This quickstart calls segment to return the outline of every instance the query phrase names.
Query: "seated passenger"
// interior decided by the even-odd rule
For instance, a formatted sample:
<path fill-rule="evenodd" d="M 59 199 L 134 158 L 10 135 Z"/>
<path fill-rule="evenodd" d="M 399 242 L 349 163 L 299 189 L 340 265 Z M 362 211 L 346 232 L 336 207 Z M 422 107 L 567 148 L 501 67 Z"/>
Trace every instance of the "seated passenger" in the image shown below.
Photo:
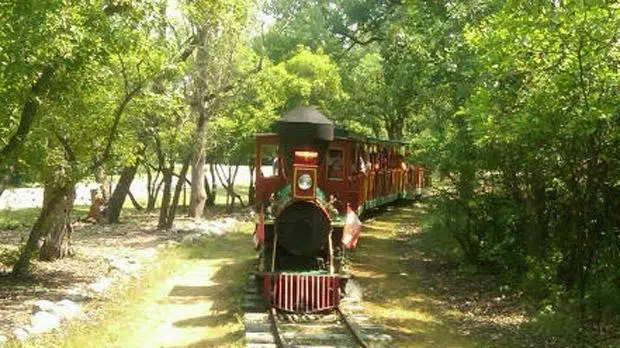
<path fill-rule="evenodd" d="M 333 179 L 339 179 L 343 177 L 343 167 L 342 160 L 341 156 L 330 156 L 328 166 L 328 178 Z"/>

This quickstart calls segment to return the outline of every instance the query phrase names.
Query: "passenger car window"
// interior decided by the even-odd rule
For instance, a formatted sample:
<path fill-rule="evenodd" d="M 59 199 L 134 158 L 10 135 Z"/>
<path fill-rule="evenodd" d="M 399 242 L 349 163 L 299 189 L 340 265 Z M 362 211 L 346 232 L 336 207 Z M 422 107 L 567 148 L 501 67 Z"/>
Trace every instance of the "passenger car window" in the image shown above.
<path fill-rule="evenodd" d="M 267 178 L 271 177 L 275 177 L 279 175 L 278 165 L 279 165 L 278 149 L 276 145 L 270 144 L 261 145 L 261 166 L 260 170 L 261 176 Z"/>
<path fill-rule="evenodd" d="M 342 149 L 330 149 L 328 155 L 328 163 L 327 161 L 328 168 L 327 173 L 328 171 L 328 179 L 343 179 L 344 175 L 344 153 Z"/>

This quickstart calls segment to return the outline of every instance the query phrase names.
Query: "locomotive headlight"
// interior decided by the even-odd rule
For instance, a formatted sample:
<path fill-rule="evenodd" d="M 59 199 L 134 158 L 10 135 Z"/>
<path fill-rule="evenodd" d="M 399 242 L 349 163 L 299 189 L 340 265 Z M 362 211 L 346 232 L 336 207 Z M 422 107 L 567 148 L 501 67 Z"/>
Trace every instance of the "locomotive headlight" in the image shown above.
<path fill-rule="evenodd" d="M 311 188 L 313 183 L 312 177 L 308 174 L 303 174 L 298 177 L 297 184 L 299 189 L 303 190 L 307 190 Z"/>

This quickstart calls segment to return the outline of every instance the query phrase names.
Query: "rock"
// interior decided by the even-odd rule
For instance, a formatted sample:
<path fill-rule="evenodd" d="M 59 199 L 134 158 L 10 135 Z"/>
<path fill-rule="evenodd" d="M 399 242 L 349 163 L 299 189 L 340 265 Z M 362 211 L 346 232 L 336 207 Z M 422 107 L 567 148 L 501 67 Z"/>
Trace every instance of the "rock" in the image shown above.
<path fill-rule="evenodd" d="M 155 258 L 157 254 L 157 250 L 154 248 L 149 248 L 147 249 L 141 250 L 139 253 L 141 257 L 145 258 L 146 259 L 151 259 Z"/>
<path fill-rule="evenodd" d="M 135 260 L 131 258 L 127 258 L 120 259 L 113 259 L 109 261 L 111 269 L 114 269 L 126 274 L 132 275 L 138 273 L 140 269 L 140 264 Z"/>
<path fill-rule="evenodd" d="M 2 347 L 8 340 L 8 338 L 2 334 L 0 334 L 0 347 Z"/>
<path fill-rule="evenodd" d="M 212 227 L 214 226 L 207 225 L 201 232 L 202 235 L 207 236 L 217 235 L 218 234 L 220 230 L 217 230 L 219 229 Z"/>
<path fill-rule="evenodd" d="M 237 220 L 235 218 L 231 217 L 225 217 L 223 220 L 224 224 L 231 227 L 235 224 L 236 224 Z"/>
<path fill-rule="evenodd" d="M 67 290 L 64 295 L 64 299 L 67 299 L 76 302 L 82 302 L 90 300 L 91 298 L 86 292 L 85 290 L 78 288 L 74 288 Z"/>
<path fill-rule="evenodd" d="M 61 319 L 69 319 L 73 318 L 77 316 L 82 313 L 80 306 L 74 302 L 68 299 L 64 299 L 57 303 L 56 308 L 56 312 Z"/>
<path fill-rule="evenodd" d="M 55 309 L 56 305 L 52 302 L 47 300 L 39 300 L 34 302 L 33 307 L 33 311 L 32 313 L 42 312 L 55 313 Z"/>
<path fill-rule="evenodd" d="M 218 236 L 220 236 L 228 232 L 229 232 L 229 230 L 224 228 L 219 228 L 221 229 L 214 229 L 211 233 L 211 235 Z"/>
<path fill-rule="evenodd" d="M 18 341 L 22 342 L 24 341 L 30 336 L 29 331 L 24 328 L 15 328 L 12 333 Z"/>
<path fill-rule="evenodd" d="M 183 237 L 182 242 L 183 244 L 187 245 L 198 244 L 202 239 L 200 234 L 196 233 L 191 233 L 193 234 L 189 234 Z"/>
<path fill-rule="evenodd" d="M 113 279 L 106 277 L 102 277 L 95 281 L 95 282 L 88 285 L 88 288 L 92 291 L 96 293 L 101 293 L 105 291 L 112 283 Z"/>
<path fill-rule="evenodd" d="M 166 247 L 169 248 L 177 247 L 182 243 L 180 243 L 177 241 L 171 240 L 166 243 Z"/>
<path fill-rule="evenodd" d="M 60 326 L 60 319 L 57 315 L 47 312 L 42 311 L 34 314 L 31 319 L 31 327 L 28 331 L 32 334 L 38 334 L 50 331 Z"/>

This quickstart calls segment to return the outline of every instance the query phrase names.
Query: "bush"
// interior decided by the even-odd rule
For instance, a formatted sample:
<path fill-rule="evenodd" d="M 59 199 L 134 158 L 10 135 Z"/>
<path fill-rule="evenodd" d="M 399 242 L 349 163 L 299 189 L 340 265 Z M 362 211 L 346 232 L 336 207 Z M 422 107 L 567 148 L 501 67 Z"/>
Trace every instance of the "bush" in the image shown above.
<path fill-rule="evenodd" d="M 0 265 L 2 265 L 6 267 L 10 267 L 14 265 L 18 260 L 21 253 L 22 248 L 16 248 L 2 247 L 0 250 Z"/>

